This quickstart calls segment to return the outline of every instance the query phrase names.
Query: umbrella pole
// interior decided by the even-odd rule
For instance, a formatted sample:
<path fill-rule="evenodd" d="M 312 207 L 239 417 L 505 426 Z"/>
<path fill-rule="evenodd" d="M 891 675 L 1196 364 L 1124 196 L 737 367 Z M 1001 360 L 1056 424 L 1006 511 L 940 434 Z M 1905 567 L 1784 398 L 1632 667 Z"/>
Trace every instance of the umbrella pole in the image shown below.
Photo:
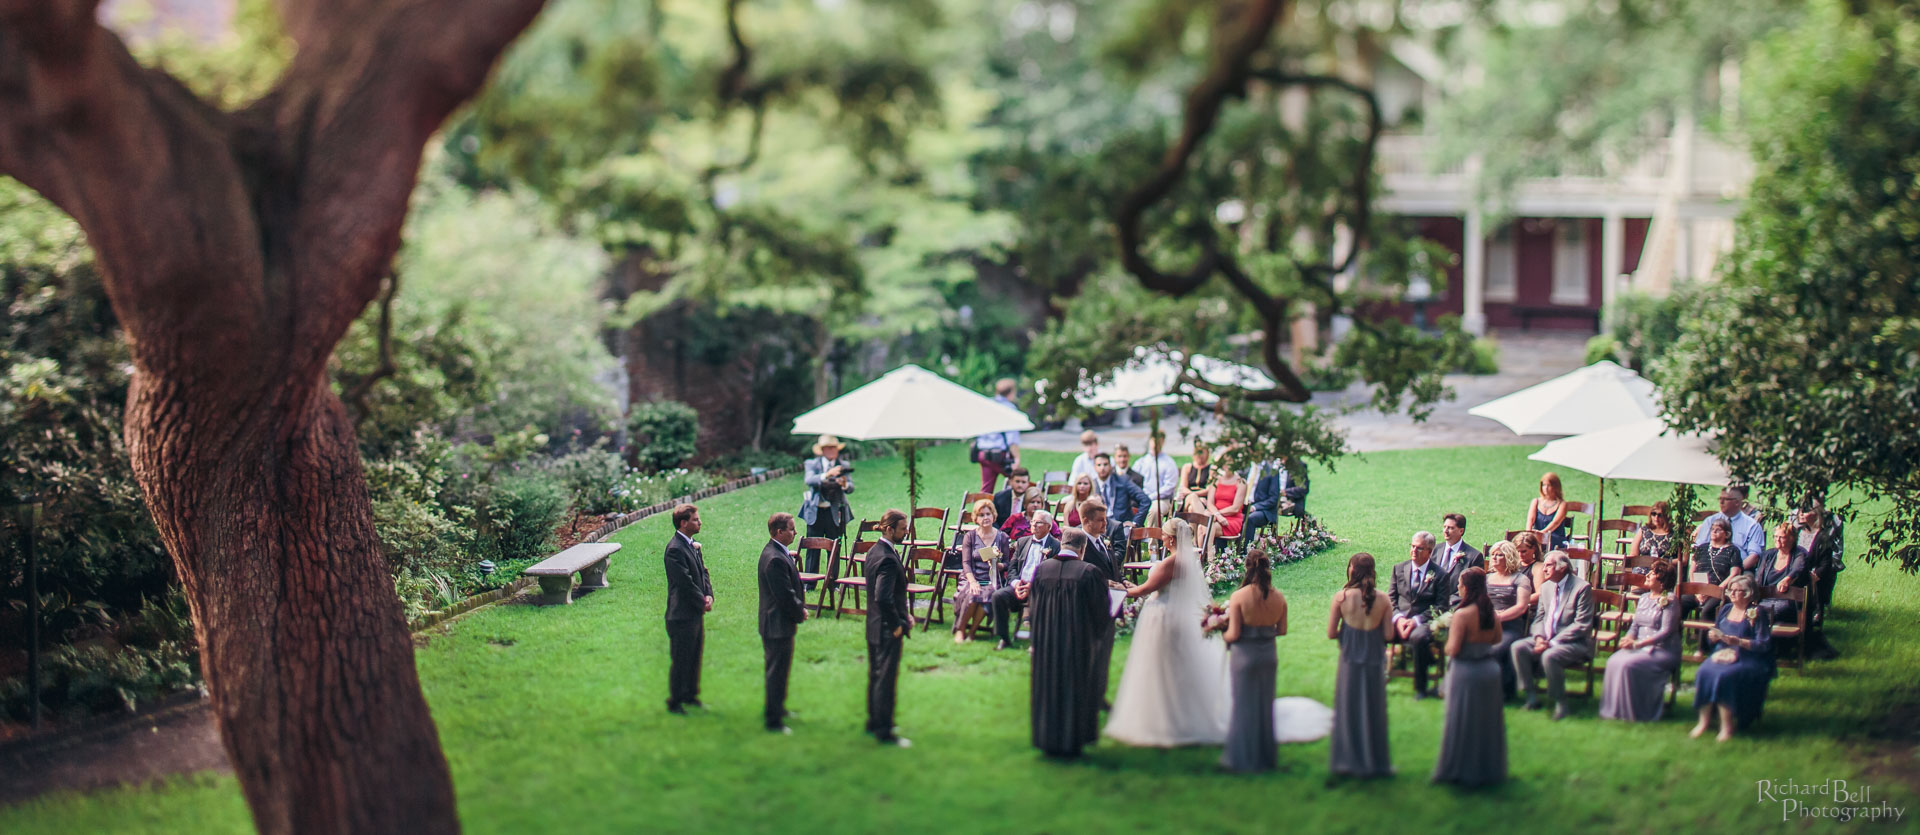
<path fill-rule="evenodd" d="M 1605 483 L 1605 476 L 1599 477 L 1600 493 L 1595 512 L 1590 519 L 1589 526 L 1589 541 L 1594 551 L 1593 572 L 1593 579 L 1589 582 L 1597 582 L 1600 578 L 1600 567 L 1605 547 L 1599 540 L 1598 522 L 1604 519 Z"/>

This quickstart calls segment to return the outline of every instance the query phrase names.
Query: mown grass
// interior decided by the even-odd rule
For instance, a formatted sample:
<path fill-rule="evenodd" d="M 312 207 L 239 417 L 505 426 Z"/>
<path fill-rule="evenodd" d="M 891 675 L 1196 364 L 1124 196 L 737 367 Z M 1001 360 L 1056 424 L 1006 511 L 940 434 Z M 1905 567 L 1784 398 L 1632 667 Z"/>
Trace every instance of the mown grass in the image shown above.
<path fill-rule="evenodd" d="M 916 747 L 884 750 L 863 736 L 864 642 L 859 619 L 809 621 L 800 635 L 790 700 L 794 736 L 770 736 L 759 730 L 760 650 L 755 629 L 753 570 L 768 514 L 798 504 L 798 479 L 787 479 L 703 502 L 706 550 L 718 597 L 708 630 L 703 696 L 710 709 L 682 718 L 664 712 L 666 663 L 660 554 L 670 529 L 663 515 L 622 531 L 610 587 L 564 608 L 493 606 L 443 627 L 419 653 L 420 670 L 456 780 L 464 825 L 471 832 L 762 832 L 956 829 L 963 832 L 1268 830 L 1474 832 L 1524 825 L 1568 832 L 1772 828 L 1783 825 L 1779 805 L 1756 802 L 1755 779 L 1848 779 L 1919 815 L 1912 788 L 1866 772 L 1863 754 L 1893 713 L 1920 703 L 1916 675 L 1920 580 L 1857 559 L 1842 578 L 1834 637 L 1846 657 L 1780 675 L 1761 727 L 1727 745 L 1687 739 L 1691 702 L 1683 696 L 1677 717 L 1646 726 L 1597 721 L 1593 702 L 1576 700 L 1577 717 L 1561 723 L 1517 710 L 1507 713 L 1513 780 L 1494 790 L 1466 794 L 1426 783 L 1440 742 L 1441 704 L 1413 701 L 1404 679 L 1389 688 L 1393 751 L 1401 775 L 1393 781 L 1326 786 L 1326 743 L 1284 746 L 1282 773 L 1244 778 L 1214 772 L 1217 749 L 1139 750 L 1104 742 L 1079 763 L 1047 762 L 1027 745 L 1027 655 L 993 652 L 986 641 L 956 647 L 938 627 L 909 641 L 900 692 L 900 726 Z M 1524 459 L 1531 448 L 1503 447 L 1377 453 L 1343 462 L 1337 474 L 1316 473 L 1310 507 L 1347 541 L 1324 555 L 1279 569 L 1277 580 L 1293 604 L 1293 634 L 1281 642 L 1280 694 L 1332 700 L 1335 646 L 1324 638 L 1325 610 L 1349 554 L 1368 549 L 1387 562 L 1402 559 L 1411 531 L 1437 528 L 1444 510 L 1469 514 L 1469 539 L 1480 544 L 1520 521 L 1542 467 Z M 0 832 L 240 831 L 248 822 L 231 778 L 196 778 L 152 787 L 47 797 L 0 813 Z M 950 503 L 977 481 L 960 446 L 923 456 L 928 502 Z M 856 510 L 873 515 L 905 493 L 897 459 L 861 467 Z M 1609 484 L 1609 506 L 1663 498 L 1668 484 Z M 1576 499 L 1595 492 L 1594 479 L 1562 472 Z M 1069 457 L 1035 453 L 1028 463 L 1063 468 Z M 1894 752 L 1912 773 L 1911 742 Z"/>

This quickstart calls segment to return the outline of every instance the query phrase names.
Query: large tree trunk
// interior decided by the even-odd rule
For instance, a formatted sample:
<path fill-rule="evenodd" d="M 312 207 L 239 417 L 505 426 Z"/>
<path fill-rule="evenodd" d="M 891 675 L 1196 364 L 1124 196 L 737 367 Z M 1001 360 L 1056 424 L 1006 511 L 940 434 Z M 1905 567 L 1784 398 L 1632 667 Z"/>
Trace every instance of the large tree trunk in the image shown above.
<path fill-rule="evenodd" d="M 128 406 L 126 429 L 134 466 L 193 603 L 206 675 L 227 749 L 261 831 L 457 832 L 452 782 L 416 675 L 412 645 L 375 532 L 352 427 L 321 375 L 269 385 L 253 408 L 236 410 L 219 393 L 145 374 L 137 376 Z"/>
<path fill-rule="evenodd" d="M 221 734 L 259 828 L 264 832 L 406 833 L 458 831 L 451 778 L 417 679 L 410 640 L 378 541 L 351 426 L 324 373 L 335 344 L 375 295 L 395 253 L 424 145 L 448 114 L 482 85 L 494 60 L 540 8 L 542 0 L 281 0 L 288 30 L 300 50 L 271 93 L 230 114 L 205 104 L 164 73 L 139 66 L 115 36 L 96 25 L 92 0 L 0 0 L 0 171 L 17 177 L 74 216 L 86 233 L 136 365 L 124 424 L 135 472 L 188 594 Z"/>

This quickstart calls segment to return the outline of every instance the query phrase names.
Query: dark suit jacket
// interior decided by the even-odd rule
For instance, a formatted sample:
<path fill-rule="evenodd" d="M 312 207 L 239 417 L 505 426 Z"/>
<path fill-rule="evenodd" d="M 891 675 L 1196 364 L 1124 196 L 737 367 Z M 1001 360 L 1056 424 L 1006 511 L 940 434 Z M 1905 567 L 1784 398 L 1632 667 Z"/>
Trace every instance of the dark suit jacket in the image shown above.
<path fill-rule="evenodd" d="M 799 580 L 797 569 L 786 548 L 776 540 L 770 540 L 761 554 L 758 570 L 759 602 L 759 630 L 762 638 L 777 639 L 794 637 L 797 625 L 805 616 L 803 588 Z"/>
<path fill-rule="evenodd" d="M 1016 581 L 1024 570 L 1029 548 L 1035 537 L 1028 536 L 1017 539 L 1009 550 L 1005 569 L 1002 574 L 1005 583 L 1009 585 Z M 1058 536 L 1049 536 L 1043 558 L 1051 558 L 1058 554 L 1061 546 Z"/>
<path fill-rule="evenodd" d="M 866 636 L 869 643 L 881 643 L 892 638 L 895 629 L 903 629 L 903 635 L 910 631 L 911 618 L 906 590 L 907 580 L 901 557 L 892 544 L 882 538 L 867 554 L 866 575 L 869 597 L 866 625 Z"/>
<path fill-rule="evenodd" d="M 1464 537 L 1460 543 L 1460 552 L 1449 567 L 1448 580 L 1447 604 L 1449 609 L 1458 605 L 1460 598 L 1458 588 L 1459 579 L 1466 569 L 1474 567 L 1486 568 L 1483 554 L 1472 546 Z M 1442 538 L 1436 545 L 1435 559 L 1429 562 L 1438 562 L 1439 552 L 1447 546 Z"/>
<path fill-rule="evenodd" d="M 1018 508 L 1014 506 L 1016 500 L 1012 493 L 1010 488 L 1001 490 L 994 494 L 993 501 L 996 512 L 996 525 L 1004 524 Z M 969 508 L 968 515 L 972 513 Z"/>
<path fill-rule="evenodd" d="M 1110 541 L 1104 537 L 1090 537 L 1089 546 L 1081 556 L 1082 560 L 1100 570 L 1105 581 L 1117 581 L 1120 576 L 1121 561 L 1114 559 Z M 1109 522 L 1110 530 L 1116 528 L 1116 523 Z"/>
<path fill-rule="evenodd" d="M 1263 511 L 1269 515 L 1277 515 L 1281 495 L 1278 474 L 1270 471 L 1264 471 L 1259 480 L 1255 485 L 1247 511 Z"/>
<path fill-rule="evenodd" d="M 1390 599 L 1396 613 L 1408 616 L 1433 616 L 1433 610 L 1444 605 L 1448 596 L 1444 586 L 1448 579 L 1431 560 L 1427 563 L 1423 582 L 1416 588 L 1412 582 L 1412 561 L 1406 561 L 1396 565 L 1393 570 L 1389 593 Z"/>
<path fill-rule="evenodd" d="M 1124 473 L 1135 486 L 1142 487 L 1144 492 L 1145 475 L 1128 469 Z"/>
<path fill-rule="evenodd" d="M 1121 522 L 1131 521 L 1137 525 L 1144 522 L 1150 503 L 1149 498 L 1144 490 L 1127 478 L 1109 478 L 1113 493 L 1113 501 L 1108 503 L 1109 520 Z M 1094 494 L 1101 495 L 1101 485 L 1096 481 Z"/>
<path fill-rule="evenodd" d="M 713 592 L 708 572 L 699 550 L 691 546 L 677 530 L 672 535 L 665 552 L 665 572 L 667 579 L 667 606 L 665 619 L 669 621 L 691 620 L 703 617 L 706 597 L 712 596 Z"/>

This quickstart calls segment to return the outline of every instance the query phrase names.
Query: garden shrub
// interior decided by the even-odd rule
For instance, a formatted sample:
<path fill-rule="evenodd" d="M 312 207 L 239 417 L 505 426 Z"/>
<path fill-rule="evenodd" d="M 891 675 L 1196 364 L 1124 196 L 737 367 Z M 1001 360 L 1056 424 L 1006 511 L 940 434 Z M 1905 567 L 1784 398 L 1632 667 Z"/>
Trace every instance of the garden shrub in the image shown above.
<path fill-rule="evenodd" d="M 631 445 L 637 466 L 649 472 L 657 472 L 680 466 L 696 453 L 699 414 L 692 406 L 676 401 L 665 400 L 636 405 L 627 419 Z"/>
<path fill-rule="evenodd" d="M 492 491 L 488 508 L 489 524 L 499 560 L 508 561 L 545 557 L 555 544 L 556 529 L 569 509 L 567 492 L 555 479 L 542 475 L 522 475 L 501 480 Z"/>

